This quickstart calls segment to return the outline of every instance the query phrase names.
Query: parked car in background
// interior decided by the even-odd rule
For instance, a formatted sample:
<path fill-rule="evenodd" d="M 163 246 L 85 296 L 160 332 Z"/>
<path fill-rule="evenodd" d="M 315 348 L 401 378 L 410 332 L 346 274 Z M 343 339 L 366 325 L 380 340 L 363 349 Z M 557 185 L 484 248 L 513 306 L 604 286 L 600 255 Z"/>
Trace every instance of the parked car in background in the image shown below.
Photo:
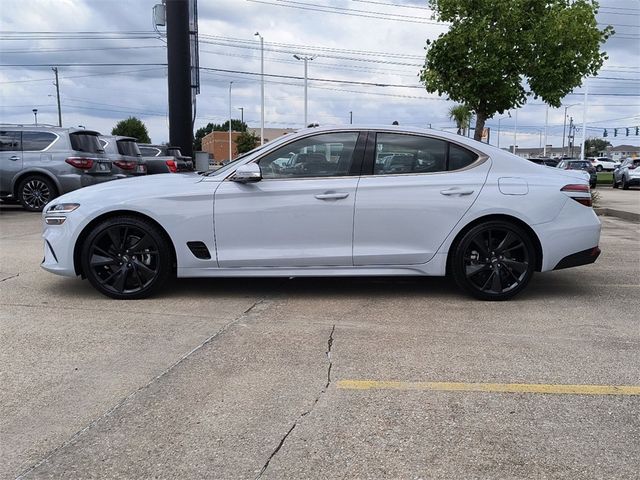
<path fill-rule="evenodd" d="M 528 160 L 534 163 L 551 167 L 557 167 L 557 166 L 560 161 L 559 159 L 555 159 L 546 157 L 541 157 L 539 158 L 529 158 Z"/>
<path fill-rule="evenodd" d="M 42 125 L 36 126 L 0 125 L 0 198 L 17 201 L 28 211 L 41 211 L 48 202 L 60 195 L 85 186 L 112 180 L 117 178 L 112 171 L 112 163 L 105 154 L 99 141 L 99 132 L 73 128 L 64 128 Z"/>
<path fill-rule="evenodd" d="M 164 145 L 142 144 L 138 144 L 142 155 L 145 157 L 171 157 L 164 160 L 167 169 L 172 173 L 190 171 L 194 170 L 193 162 L 191 157 L 182 155 L 180 148 L 178 147 Z M 153 171 L 149 173 L 161 173 Z"/>
<path fill-rule="evenodd" d="M 623 190 L 627 190 L 631 186 L 635 186 L 640 185 L 640 158 L 625 158 L 619 167 L 614 170 L 613 175 L 613 188 L 617 188 L 621 185 Z"/>
<path fill-rule="evenodd" d="M 147 174 L 147 167 L 139 151 L 135 138 L 122 136 L 106 136 L 102 135 L 99 139 L 105 153 L 112 162 L 114 174 L 121 177 L 143 175 Z"/>
<path fill-rule="evenodd" d="M 49 272 L 72 277 L 83 276 L 102 294 L 122 300 L 151 296 L 176 273 L 178 277 L 417 276 L 452 276 L 461 288 L 478 299 L 506 300 L 526 288 L 534 273 L 591 264 L 599 257 L 600 221 L 591 207 L 592 196 L 586 179 L 581 171 L 541 168 L 522 158 L 459 135 L 427 129 L 383 126 L 377 127 L 350 126 L 307 129 L 281 137 L 212 172 L 159 175 L 125 179 L 114 185 L 98 186 L 65 195 L 49 206 L 44 216 L 45 258 L 41 266 Z M 378 161 L 389 156 L 413 159 L 413 163 Z M 103 202 L 106 194 L 117 201 Z M 292 157 L 296 162 L 281 162 Z"/>
<path fill-rule="evenodd" d="M 589 179 L 589 184 L 591 188 L 596 188 L 597 182 L 597 173 L 596 168 L 592 166 L 590 162 L 586 160 L 564 159 L 558 163 L 557 168 L 568 170 L 579 170 L 584 171 L 587 175 Z"/>
<path fill-rule="evenodd" d="M 613 171 L 616 167 L 620 165 L 620 163 L 606 157 L 589 157 L 585 159 L 590 162 L 595 167 L 597 172 L 606 171 Z"/>

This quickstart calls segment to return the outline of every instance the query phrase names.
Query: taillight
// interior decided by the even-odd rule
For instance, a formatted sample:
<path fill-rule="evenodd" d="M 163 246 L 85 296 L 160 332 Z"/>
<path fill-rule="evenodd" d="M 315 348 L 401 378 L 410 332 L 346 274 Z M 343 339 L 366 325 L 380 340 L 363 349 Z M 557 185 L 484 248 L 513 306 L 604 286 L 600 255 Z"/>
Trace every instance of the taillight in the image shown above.
<path fill-rule="evenodd" d="M 117 160 L 119 161 L 114 161 L 113 164 L 123 170 L 133 170 L 136 168 L 137 162 L 128 160 Z"/>
<path fill-rule="evenodd" d="M 590 187 L 585 184 L 568 184 L 563 187 L 560 191 L 569 193 L 570 198 L 583 205 L 588 207 L 592 207 L 592 198 L 590 194 Z M 570 193 L 579 193 L 583 194 L 586 193 L 590 195 L 588 197 L 582 196 L 574 196 Z"/>
<path fill-rule="evenodd" d="M 632 164 L 628 166 L 628 169 L 631 170 L 635 169 L 638 166 L 634 164 Z"/>
<path fill-rule="evenodd" d="M 171 173 L 176 173 L 177 171 L 177 165 L 175 161 L 173 160 L 168 160 L 165 162 Z"/>
<path fill-rule="evenodd" d="M 67 163 L 78 169 L 87 170 L 91 169 L 93 167 L 94 159 L 90 158 L 82 157 L 70 157 L 65 160 L 66 164 Z"/>

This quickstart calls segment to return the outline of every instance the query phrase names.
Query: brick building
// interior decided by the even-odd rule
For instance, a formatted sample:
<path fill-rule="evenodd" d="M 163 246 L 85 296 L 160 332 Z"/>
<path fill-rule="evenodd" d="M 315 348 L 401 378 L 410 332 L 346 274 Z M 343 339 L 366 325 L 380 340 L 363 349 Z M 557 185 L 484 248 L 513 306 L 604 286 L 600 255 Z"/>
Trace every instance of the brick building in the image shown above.
<path fill-rule="evenodd" d="M 229 159 L 229 131 L 213 131 L 202 138 L 202 151 L 208 152 L 212 156 L 215 163 L 220 163 Z M 231 132 L 232 144 L 232 157 L 234 158 L 238 156 L 236 141 L 241 132 Z"/>

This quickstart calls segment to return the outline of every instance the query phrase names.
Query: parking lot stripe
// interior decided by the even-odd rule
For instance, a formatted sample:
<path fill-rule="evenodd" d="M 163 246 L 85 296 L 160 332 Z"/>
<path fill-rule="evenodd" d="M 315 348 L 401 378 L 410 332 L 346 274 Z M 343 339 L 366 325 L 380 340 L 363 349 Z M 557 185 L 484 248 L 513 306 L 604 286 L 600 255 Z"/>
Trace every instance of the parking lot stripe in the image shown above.
<path fill-rule="evenodd" d="M 475 383 L 453 382 L 416 382 L 394 381 L 350 380 L 339 380 L 336 388 L 348 390 L 388 390 L 449 391 L 503 393 L 565 394 L 576 395 L 640 395 L 640 386 L 620 385 L 583 385 L 561 384 L 531 384 L 509 383 Z"/>

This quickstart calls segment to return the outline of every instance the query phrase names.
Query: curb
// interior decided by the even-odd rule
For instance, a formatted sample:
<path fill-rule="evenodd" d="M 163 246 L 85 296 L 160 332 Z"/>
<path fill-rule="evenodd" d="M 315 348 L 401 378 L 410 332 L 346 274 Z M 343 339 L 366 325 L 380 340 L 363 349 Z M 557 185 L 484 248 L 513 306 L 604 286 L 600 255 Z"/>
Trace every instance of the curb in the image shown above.
<path fill-rule="evenodd" d="M 596 214 L 603 216 L 610 216 L 633 222 L 640 223 L 640 214 L 626 211 L 613 209 L 609 208 L 594 208 Z"/>

